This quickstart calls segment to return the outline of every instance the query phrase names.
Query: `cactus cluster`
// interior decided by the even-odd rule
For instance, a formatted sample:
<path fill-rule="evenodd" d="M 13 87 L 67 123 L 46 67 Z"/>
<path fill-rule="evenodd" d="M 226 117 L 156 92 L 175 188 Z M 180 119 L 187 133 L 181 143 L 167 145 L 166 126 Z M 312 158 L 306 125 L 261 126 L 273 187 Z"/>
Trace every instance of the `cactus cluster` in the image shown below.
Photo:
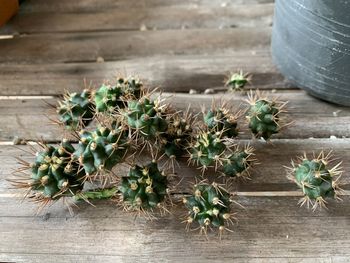
<path fill-rule="evenodd" d="M 156 208 L 161 208 L 165 198 L 167 194 L 168 184 L 168 180 L 166 174 L 158 169 L 157 163 L 155 160 L 143 166 L 136 165 L 130 168 L 129 172 L 127 177 L 122 177 L 121 182 L 118 188 L 121 195 L 121 200 L 124 206 L 128 210 L 145 211 Z"/>
<path fill-rule="evenodd" d="M 221 234 L 225 230 L 228 223 L 232 222 L 233 217 L 232 216 L 230 205 L 231 205 L 230 194 L 221 186 L 216 183 L 209 184 L 202 182 L 197 184 L 193 188 L 193 194 L 188 197 L 183 198 L 183 202 L 188 210 L 188 215 L 185 221 L 187 224 L 187 229 L 192 223 L 197 223 L 200 227 L 201 231 L 207 232 L 207 229 L 213 227 L 218 228 Z"/>
<path fill-rule="evenodd" d="M 94 106 L 91 100 L 91 91 L 86 88 L 83 92 L 79 93 L 73 92 L 75 93 L 69 93 L 65 94 L 63 100 L 58 102 L 60 103 L 57 108 L 57 112 L 59 116 L 59 121 L 69 130 L 76 130 L 80 128 L 85 126 L 90 123 L 94 115 Z"/>
<path fill-rule="evenodd" d="M 315 156 L 310 160 L 304 153 L 304 156 L 299 158 L 299 162 L 296 164 L 292 160 L 292 167 L 288 169 L 288 177 L 291 181 L 295 182 L 300 189 L 302 189 L 304 196 L 300 201 L 301 205 L 307 204 L 308 208 L 311 204 L 314 211 L 318 207 L 324 207 L 328 198 L 337 198 L 337 196 L 341 191 L 338 185 L 338 179 L 340 178 L 341 172 L 339 167 L 340 163 L 331 168 L 329 167 L 331 154 L 325 155 L 323 151 L 317 157 Z"/>

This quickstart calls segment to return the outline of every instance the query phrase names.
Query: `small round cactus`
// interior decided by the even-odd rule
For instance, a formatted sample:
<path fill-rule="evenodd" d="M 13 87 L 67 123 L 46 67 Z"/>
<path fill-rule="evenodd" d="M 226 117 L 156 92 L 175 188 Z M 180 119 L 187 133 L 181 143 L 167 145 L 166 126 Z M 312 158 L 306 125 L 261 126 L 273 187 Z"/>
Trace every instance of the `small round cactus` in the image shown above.
<path fill-rule="evenodd" d="M 160 171 L 156 161 L 153 161 L 147 165 L 141 166 L 136 165 L 130 168 L 129 172 L 127 177 L 123 177 L 118 188 L 121 195 L 121 199 L 122 203 L 127 210 L 138 211 L 144 211 L 151 210 L 155 208 L 161 208 L 167 194 L 168 182 L 167 177 L 164 172 Z"/>
<path fill-rule="evenodd" d="M 191 224 L 196 223 L 200 226 L 201 232 L 207 233 L 207 229 L 212 227 L 220 229 L 219 230 L 220 235 L 225 230 L 228 223 L 232 222 L 233 217 L 232 217 L 230 205 L 231 205 L 230 195 L 228 191 L 221 186 L 215 183 L 209 184 L 202 182 L 193 186 L 193 194 L 183 199 L 183 202 L 188 210 L 188 215 L 184 222 L 187 223 L 186 228 L 189 229 Z"/>
<path fill-rule="evenodd" d="M 76 130 L 89 124 L 93 118 L 94 112 L 94 106 L 91 102 L 91 94 L 90 90 L 86 89 L 80 93 L 67 93 L 64 97 L 62 101 L 59 101 L 59 104 L 57 108 L 57 112 L 59 116 L 59 121 L 69 130 Z"/>
<path fill-rule="evenodd" d="M 123 102 L 120 98 L 122 94 L 122 89 L 118 86 L 106 84 L 102 84 L 100 88 L 95 92 L 94 101 L 95 99 L 96 111 L 99 112 L 107 112 L 111 113 L 115 112 L 118 108 L 123 106 Z"/>
<path fill-rule="evenodd" d="M 162 136 L 162 141 L 164 153 L 170 158 L 178 158 L 182 156 L 191 141 L 193 130 L 193 125 L 194 119 L 192 115 L 188 112 L 184 113 L 180 112 L 175 112 L 177 113 L 169 114 L 167 119 L 168 125 L 166 132 Z"/>
<path fill-rule="evenodd" d="M 217 131 L 221 131 L 224 137 L 233 138 L 237 137 L 239 132 L 237 127 L 238 123 L 237 122 L 240 115 L 240 113 L 234 114 L 230 113 L 230 110 L 225 107 L 225 105 L 221 105 L 219 106 L 214 103 L 213 104 L 211 108 L 211 109 L 206 112 L 204 112 L 204 116 L 203 117 L 205 125 L 207 126 L 209 130 Z"/>
<path fill-rule="evenodd" d="M 62 197 L 70 197 L 83 189 L 83 174 L 79 170 L 79 165 L 73 161 L 72 155 L 75 149 L 68 140 L 63 140 L 60 145 L 56 147 L 51 145 L 39 144 L 43 149 L 42 151 L 36 153 L 35 162 L 30 164 L 22 160 L 19 162 L 25 166 L 18 171 L 22 171 L 26 169 L 30 169 L 30 176 L 25 178 L 20 174 L 18 178 L 10 181 L 18 188 L 26 188 L 28 191 L 26 195 L 37 202 L 42 202 L 43 207 L 44 206 L 52 201 L 57 200 Z"/>
<path fill-rule="evenodd" d="M 159 138 L 167 129 L 167 123 L 166 119 L 167 111 L 167 105 L 161 105 L 159 100 L 154 101 L 150 99 L 146 96 L 145 96 L 138 100 L 127 100 L 127 107 L 123 114 L 126 118 L 127 125 L 133 130 L 134 130 L 140 135 L 147 138 Z"/>
<path fill-rule="evenodd" d="M 201 165 L 203 174 L 207 168 L 214 165 L 216 169 L 221 164 L 224 159 L 224 155 L 227 147 L 223 138 L 222 137 L 222 133 L 218 132 L 214 133 L 207 131 L 201 131 L 196 137 L 192 144 L 189 148 L 190 156 L 189 161 L 197 165 Z"/>
<path fill-rule="evenodd" d="M 256 161 L 257 160 L 253 157 L 254 155 L 254 149 L 250 146 L 248 146 L 243 149 L 242 150 L 239 146 L 235 146 L 235 150 L 231 153 L 226 156 L 222 163 L 222 172 L 225 176 L 232 177 L 242 178 L 246 178 L 250 176 L 249 171 Z"/>
<path fill-rule="evenodd" d="M 338 198 L 337 195 L 342 191 L 338 185 L 338 181 L 341 175 L 340 163 L 331 168 L 329 167 L 330 163 L 331 153 L 325 156 L 324 152 L 322 152 L 316 157 L 315 155 L 311 160 L 304 153 L 304 156 L 299 158 L 299 162 L 295 164 L 292 160 L 292 168 L 288 168 L 288 178 L 295 183 L 302 189 L 304 196 L 299 203 L 302 205 L 307 204 L 308 208 L 311 204 L 314 211 L 319 207 L 325 207 L 327 197 L 328 198 Z"/>
<path fill-rule="evenodd" d="M 117 129 L 110 129 L 106 127 L 100 127 L 92 132 L 82 130 L 80 133 L 80 139 L 78 147 L 74 154 L 83 168 L 87 176 L 93 175 L 100 171 L 105 170 L 110 171 L 117 164 L 123 161 L 128 151 L 129 145 L 126 132 L 124 130 L 120 125 Z"/>
<path fill-rule="evenodd" d="M 246 84 L 250 82 L 251 76 L 248 74 L 244 74 L 242 70 L 238 71 L 240 72 L 233 73 L 231 74 L 226 82 L 226 86 L 228 86 L 231 91 L 238 91 L 242 90 L 245 86 Z"/>
<path fill-rule="evenodd" d="M 267 140 L 274 134 L 278 133 L 281 128 L 281 121 L 280 114 L 285 111 L 283 109 L 287 102 L 283 102 L 271 101 L 263 97 L 258 93 L 255 94 L 251 93 L 249 97 L 248 102 L 250 106 L 248 110 L 246 118 L 247 118 L 249 123 L 249 127 L 254 135 L 255 136 Z"/>
<path fill-rule="evenodd" d="M 134 76 L 130 76 L 126 78 L 120 77 L 116 80 L 117 86 L 121 88 L 123 96 L 126 100 L 131 99 L 140 99 L 144 92 L 144 89 L 143 84 L 140 80 L 140 79 Z"/>

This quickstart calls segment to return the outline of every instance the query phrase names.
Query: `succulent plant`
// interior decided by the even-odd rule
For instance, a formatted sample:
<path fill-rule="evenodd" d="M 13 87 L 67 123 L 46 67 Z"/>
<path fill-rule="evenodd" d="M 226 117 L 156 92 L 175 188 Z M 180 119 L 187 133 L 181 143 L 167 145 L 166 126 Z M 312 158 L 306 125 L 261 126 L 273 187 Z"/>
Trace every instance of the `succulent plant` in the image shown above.
<path fill-rule="evenodd" d="M 166 120 L 167 114 L 167 105 L 161 105 L 160 100 L 151 100 L 148 96 L 144 96 L 137 100 L 127 100 L 127 107 L 123 114 L 126 118 L 126 122 L 129 127 L 143 137 L 150 138 L 159 138 L 162 133 L 166 132 L 168 124 Z"/>
<path fill-rule="evenodd" d="M 116 187 L 111 187 L 113 188 L 107 188 L 97 189 L 80 192 L 78 193 L 74 196 L 76 200 L 83 200 L 87 201 L 91 200 L 95 200 L 110 199 L 116 197 L 118 191 Z"/>
<path fill-rule="evenodd" d="M 70 197 L 81 190 L 83 187 L 83 180 L 82 182 L 83 173 L 79 172 L 79 165 L 73 161 L 72 155 L 75 150 L 71 143 L 64 139 L 58 147 L 39 143 L 43 150 L 36 153 L 36 155 L 34 163 L 28 163 L 25 161 L 19 159 L 20 163 L 25 166 L 18 171 L 22 171 L 26 169 L 30 169 L 30 175 L 26 176 L 21 175 L 16 179 L 10 181 L 18 188 L 23 188 L 27 189 L 27 196 L 37 202 L 41 202 L 43 206 L 62 197 Z"/>
<path fill-rule="evenodd" d="M 195 185 L 193 189 L 193 194 L 183 199 L 183 202 L 188 210 L 188 215 L 184 222 L 187 223 L 186 227 L 188 230 L 191 224 L 196 223 L 200 226 L 201 232 L 207 233 L 207 228 L 212 228 L 210 227 L 218 228 L 220 234 L 225 230 L 228 223 L 232 222 L 233 217 L 232 216 L 230 205 L 231 205 L 230 195 L 228 191 L 221 186 L 216 183 L 209 184 L 202 182 Z"/>
<path fill-rule="evenodd" d="M 227 155 L 223 161 L 222 162 L 222 173 L 227 176 L 232 177 L 240 177 L 244 178 L 249 177 L 249 169 L 253 166 L 256 161 L 257 160 L 253 158 L 254 154 L 254 149 L 250 146 L 248 146 L 243 149 L 242 150 L 239 146 L 235 146 L 235 148 L 233 152 Z"/>
<path fill-rule="evenodd" d="M 325 156 L 324 152 L 321 152 L 316 158 L 315 154 L 311 160 L 304 153 L 304 156 L 299 158 L 299 162 L 295 164 L 292 160 L 292 167 L 288 169 L 288 178 L 295 183 L 302 189 L 304 196 L 299 203 L 302 205 L 307 204 L 308 208 L 311 204 L 314 211 L 318 207 L 325 207 L 327 197 L 328 198 L 338 198 L 337 195 L 342 191 L 338 185 L 338 181 L 341 175 L 340 163 L 331 168 L 329 167 L 330 163 L 331 153 Z"/>
<path fill-rule="evenodd" d="M 65 94 L 63 100 L 58 102 L 60 103 L 57 108 L 57 112 L 59 116 L 59 120 L 67 129 L 72 130 L 76 130 L 89 124 L 92 119 L 94 115 L 94 106 L 91 102 L 91 94 L 90 90 L 86 89 L 80 93 L 69 93 Z"/>
<path fill-rule="evenodd" d="M 204 113 L 203 119 L 205 124 L 208 128 L 210 130 L 217 131 L 215 132 L 220 131 L 224 137 L 233 138 L 237 137 L 239 132 L 237 127 L 238 123 L 237 122 L 240 115 L 240 112 L 235 113 L 237 114 L 232 114 L 225 104 L 217 105 L 217 104 L 213 102 L 211 109 Z"/>
<path fill-rule="evenodd" d="M 192 115 L 188 111 L 185 113 L 181 112 L 177 112 L 168 115 L 167 120 L 168 126 L 166 132 L 162 134 L 162 139 L 163 149 L 166 155 L 170 158 L 178 158 L 182 156 L 186 151 L 186 149 L 191 141 L 192 137 L 194 119 Z"/>
<path fill-rule="evenodd" d="M 227 148 L 225 141 L 222 137 L 222 133 L 219 132 L 213 133 L 209 131 L 200 131 L 196 136 L 194 140 L 188 150 L 190 154 L 189 162 L 197 165 L 201 165 L 203 173 L 209 167 L 213 166 L 217 169 L 219 165 L 221 165 L 225 155 Z"/>
<path fill-rule="evenodd" d="M 80 133 L 80 139 L 78 147 L 74 155 L 84 169 L 86 176 L 96 175 L 100 171 L 111 171 L 115 165 L 123 161 L 127 153 L 129 146 L 129 142 L 127 136 L 127 134 L 122 126 L 117 126 L 114 130 L 107 127 L 98 127 L 95 131 L 91 132 L 83 130 Z"/>
<path fill-rule="evenodd" d="M 251 76 L 248 74 L 244 74 L 242 70 L 238 71 L 240 72 L 233 73 L 231 74 L 226 82 L 226 86 L 228 86 L 231 91 L 238 91 L 242 90 L 245 86 L 246 84 L 250 82 Z"/>
<path fill-rule="evenodd" d="M 168 181 L 167 177 L 164 172 L 160 171 L 156 161 L 151 162 L 143 166 L 136 165 L 130 168 L 129 172 L 127 177 L 122 177 L 120 184 L 118 188 L 121 194 L 121 199 L 124 206 L 127 210 L 145 211 L 150 210 L 154 208 L 161 208 L 167 194 L 168 185 Z"/>
<path fill-rule="evenodd" d="M 254 96 L 252 92 L 249 97 L 248 102 L 250 105 L 246 116 L 249 122 L 249 127 L 254 135 L 259 138 L 261 137 L 267 140 L 274 134 L 278 133 L 282 127 L 280 124 L 281 121 L 280 114 L 285 111 L 283 109 L 287 102 L 271 101 L 257 93 Z"/>
<path fill-rule="evenodd" d="M 140 80 L 140 79 L 134 76 L 130 76 L 126 78 L 120 77 L 118 77 L 116 82 L 118 87 L 120 87 L 123 95 L 126 100 L 131 99 L 140 99 L 144 92 L 144 89 L 143 84 Z"/>
<path fill-rule="evenodd" d="M 123 107 L 124 104 L 120 97 L 122 96 L 122 89 L 117 85 L 102 84 L 100 88 L 95 92 L 94 101 L 95 99 L 96 111 L 99 112 L 108 112 L 112 113 L 116 111 L 119 107 Z"/>

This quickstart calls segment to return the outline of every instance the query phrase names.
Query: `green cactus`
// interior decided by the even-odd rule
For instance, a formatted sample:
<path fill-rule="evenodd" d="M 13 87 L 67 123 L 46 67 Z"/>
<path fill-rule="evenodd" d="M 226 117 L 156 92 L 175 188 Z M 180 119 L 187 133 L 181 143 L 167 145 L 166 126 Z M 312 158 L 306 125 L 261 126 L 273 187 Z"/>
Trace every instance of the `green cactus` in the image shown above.
<path fill-rule="evenodd" d="M 207 168 L 214 165 L 216 170 L 218 167 L 224 159 L 224 155 L 227 149 L 227 147 L 221 133 L 220 132 L 212 133 L 208 131 L 201 131 L 196 137 L 192 144 L 189 148 L 190 156 L 189 161 L 197 165 L 202 165 L 202 172 L 204 173 Z"/>
<path fill-rule="evenodd" d="M 111 187 L 113 188 L 107 188 L 97 189 L 80 192 L 78 193 L 74 196 L 77 201 L 84 200 L 86 201 L 91 200 L 95 200 L 110 199 L 116 197 L 118 191 L 116 187 Z"/>
<path fill-rule="evenodd" d="M 302 189 L 304 196 L 299 203 L 302 205 L 307 204 L 308 208 L 311 203 L 314 211 L 318 207 L 325 207 L 327 197 L 328 198 L 337 198 L 337 196 L 341 191 L 341 190 L 337 182 L 341 175 L 340 166 L 341 162 L 332 168 L 328 167 L 331 156 L 329 153 L 326 157 L 322 151 L 316 158 L 310 159 L 305 155 L 299 159 L 299 163 L 295 164 L 292 160 L 292 168 L 288 168 L 288 178 L 295 183 Z"/>
<path fill-rule="evenodd" d="M 72 155 L 75 149 L 68 140 L 63 140 L 60 145 L 56 147 L 51 145 L 39 144 L 44 149 L 41 151 L 36 153 L 35 163 L 28 163 L 19 159 L 20 163 L 25 166 L 18 171 L 22 171 L 26 169 L 30 169 L 30 178 L 21 176 L 16 179 L 10 181 L 18 188 L 26 188 L 30 194 L 27 196 L 40 203 L 44 206 L 52 201 L 57 200 L 62 197 L 70 197 L 81 190 L 83 188 L 82 173 L 78 171 L 79 165 L 73 161 Z"/>
<path fill-rule="evenodd" d="M 106 84 L 103 84 L 95 93 L 94 100 L 95 98 L 96 111 L 99 112 L 108 112 L 112 113 L 116 111 L 119 107 L 123 107 L 124 104 L 120 97 L 122 96 L 122 89 L 118 86 Z"/>
<path fill-rule="evenodd" d="M 121 88 L 122 92 L 123 95 L 126 100 L 131 99 L 140 99 L 144 92 L 144 89 L 143 84 L 137 77 L 133 76 L 130 76 L 126 78 L 121 77 L 117 78 L 117 86 Z"/>
<path fill-rule="evenodd" d="M 192 115 L 188 112 L 184 113 L 180 112 L 177 112 L 169 115 L 167 119 L 168 125 L 166 132 L 162 135 L 162 139 L 163 149 L 166 155 L 170 158 L 178 158 L 182 156 L 191 142 L 193 130 L 193 125 L 194 119 Z"/>
<path fill-rule="evenodd" d="M 115 129 L 110 129 L 106 127 L 100 127 L 92 132 L 82 130 L 80 133 L 80 139 L 78 147 L 74 155 L 78 160 L 81 166 L 82 165 L 87 176 L 95 174 L 99 171 L 105 170 L 110 171 L 117 164 L 123 161 L 127 153 L 129 146 L 127 135 L 122 126 L 119 126 Z"/>
<path fill-rule="evenodd" d="M 91 102 L 91 94 L 90 90 L 85 89 L 82 93 L 67 93 L 64 97 L 62 101 L 59 101 L 59 104 L 57 108 L 57 112 L 59 116 L 59 121 L 64 124 L 67 129 L 71 130 L 75 130 L 85 126 L 89 124 L 93 117 L 94 113 L 94 106 Z"/>
<path fill-rule="evenodd" d="M 250 105 L 248 112 L 246 116 L 249 122 L 249 127 L 254 135 L 259 138 L 261 137 L 267 140 L 274 134 L 278 133 L 281 129 L 280 120 L 280 114 L 285 111 L 282 110 L 286 103 L 287 102 L 283 103 L 275 101 L 270 101 L 266 98 L 262 98 L 258 92 L 255 96 L 251 93 L 249 97 L 248 101 Z"/>
<path fill-rule="evenodd" d="M 129 172 L 127 177 L 123 177 L 118 188 L 121 194 L 121 199 L 126 209 L 131 210 L 138 210 L 144 211 L 155 208 L 160 208 L 167 194 L 168 182 L 167 176 L 162 172 L 158 168 L 156 161 L 153 161 L 147 165 L 141 166 L 136 165 L 130 168 Z"/>
<path fill-rule="evenodd" d="M 243 150 L 239 148 L 241 147 L 236 146 L 234 151 L 227 156 L 222 162 L 222 173 L 227 176 L 232 177 L 240 177 L 244 178 L 249 177 L 249 170 L 253 165 L 256 161 L 253 157 L 254 153 L 253 154 L 254 150 L 252 147 L 248 146 L 243 149 Z"/>
<path fill-rule="evenodd" d="M 231 114 L 229 109 L 225 108 L 225 105 L 218 106 L 213 103 L 212 108 L 205 113 L 203 117 L 205 125 L 207 126 L 209 130 L 217 131 L 221 131 L 224 137 L 233 138 L 237 137 L 238 135 L 237 120 L 240 115 L 239 111 L 237 114 Z"/>
<path fill-rule="evenodd" d="M 248 74 L 243 74 L 243 73 L 242 69 L 241 71 L 231 74 L 227 81 L 226 82 L 226 86 L 228 86 L 231 91 L 238 91 L 242 90 L 245 86 L 246 84 L 250 82 L 251 76 Z"/>
<path fill-rule="evenodd" d="M 187 223 L 186 229 L 189 229 L 190 225 L 195 222 L 199 225 L 201 230 L 206 234 L 208 228 L 214 227 L 219 229 L 220 234 L 225 230 L 227 225 L 232 222 L 232 217 L 230 205 L 231 205 L 230 195 L 229 192 L 222 187 L 215 183 L 209 184 L 203 182 L 198 184 L 194 185 L 193 194 L 183 199 L 183 202 L 188 210 L 188 216 L 184 222 Z"/>
<path fill-rule="evenodd" d="M 132 129 L 142 136 L 148 138 L 157 138 L 167 130 L 167 123 L 166 119 L 167 113 L 167 109 L 166 105 L 160 105 L 160 100 L 153 101 L 146 96 L 145 96 L 138 100 L 127 100 L 127 108 L 123 114 L 126 118 L 127 125 Z"/>

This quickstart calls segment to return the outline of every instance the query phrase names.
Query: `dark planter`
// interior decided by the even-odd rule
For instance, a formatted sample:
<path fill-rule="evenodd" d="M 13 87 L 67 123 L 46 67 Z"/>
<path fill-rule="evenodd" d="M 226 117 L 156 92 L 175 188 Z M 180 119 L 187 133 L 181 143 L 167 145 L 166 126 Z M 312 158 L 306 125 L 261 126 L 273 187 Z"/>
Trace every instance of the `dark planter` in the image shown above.
<path fill-rule="evenodd" d="M 275 13 L 272 40 L 272 53 L 274 61 L 281 72 L 289 79 L 297 85 L 316 97 L 335 103 L 343 105 L 350 106 L 350 0 L 276 0 L 275 7 Z"/>

